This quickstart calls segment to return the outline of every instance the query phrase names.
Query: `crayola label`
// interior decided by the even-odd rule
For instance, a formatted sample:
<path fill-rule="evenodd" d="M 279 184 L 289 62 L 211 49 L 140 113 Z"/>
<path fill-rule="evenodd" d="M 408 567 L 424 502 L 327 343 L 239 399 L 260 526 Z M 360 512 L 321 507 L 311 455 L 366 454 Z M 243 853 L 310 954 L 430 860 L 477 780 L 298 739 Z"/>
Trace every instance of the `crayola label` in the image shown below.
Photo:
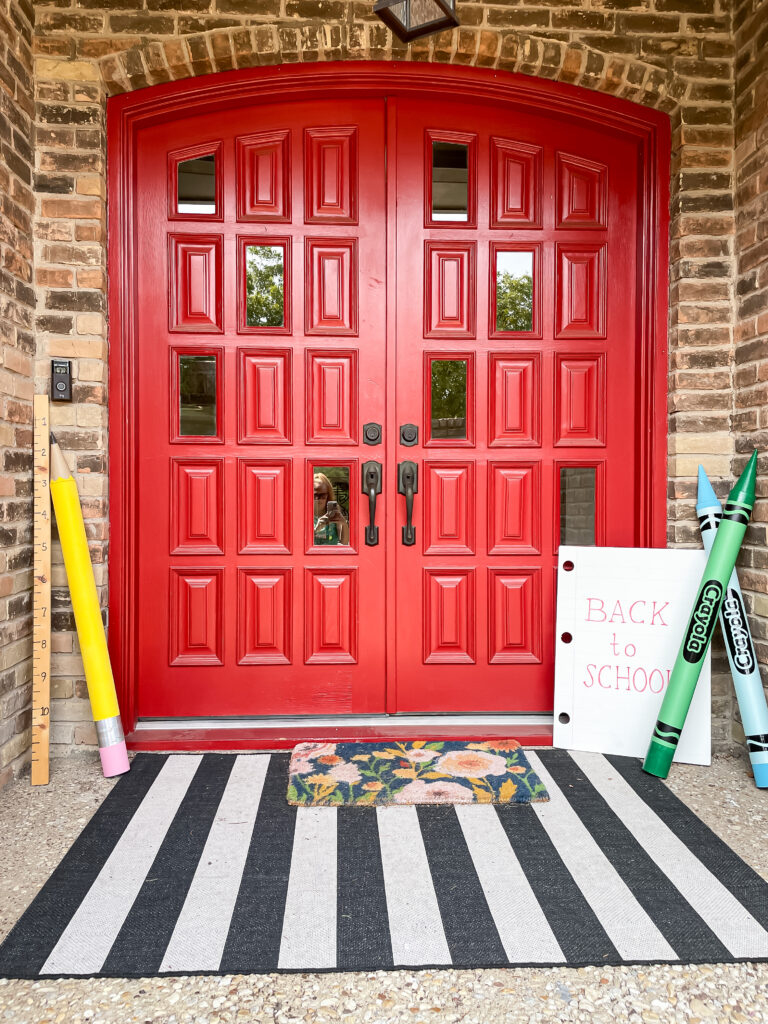
<path fill-rule="evenodd" d="M 749 675 L 754 671 L 756 664 L 754 650 L 751 642 L 747 624 L 746 614 L 741 596 L 737 591 L 728 588 L 722 609 L 725 637 L 729 653 L 733 663 L 742 675 Z"/>
<path fill-rule="evenodd" d="M 683 648 L 683 656 L 686 662 L 693 664 L 698 663 L 703 656 L 710 641 L 723 595 L 723 586 L 718 580 L 710 580 L 705 583 L 700 592 L 689 624 Z"/>
<path fill-rule="evenodd" d="M 657 719 L 652 739 L 664 742 L 676 747 L 680 738 L 682 730 Z"/>
<path fill-rule="evenodd" d="M 749 522 L 750 514 L 748 510 L 740 505 L 729 502 L 727 502 L 722 517 L 723 521 L 732 521 L 747 526 Z"/>

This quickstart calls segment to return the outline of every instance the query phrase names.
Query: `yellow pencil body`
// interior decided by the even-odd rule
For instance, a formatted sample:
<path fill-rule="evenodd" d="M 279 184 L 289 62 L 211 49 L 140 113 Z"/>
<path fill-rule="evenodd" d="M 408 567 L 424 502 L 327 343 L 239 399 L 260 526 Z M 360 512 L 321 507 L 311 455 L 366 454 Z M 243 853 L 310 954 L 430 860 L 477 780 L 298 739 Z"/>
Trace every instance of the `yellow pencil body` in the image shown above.
<path fill-rule="evenodd" d="M 71 477 L 51 481 L 51 490 L 84 668 L 94 720 L 112 717 L 119 714 L 113 678 L 102 621 L 99 603 L 75 479 Z"/>
<path fill-rule="evenodd" d="M 117 775 L 129 769 L 119 710 L 98 597 L 77 488 L 58 445 L 52 437 L 51 452 L 51 492 L 56 518 L 92 711 L 97 730 L 101 758 L 105 776 Z"/>

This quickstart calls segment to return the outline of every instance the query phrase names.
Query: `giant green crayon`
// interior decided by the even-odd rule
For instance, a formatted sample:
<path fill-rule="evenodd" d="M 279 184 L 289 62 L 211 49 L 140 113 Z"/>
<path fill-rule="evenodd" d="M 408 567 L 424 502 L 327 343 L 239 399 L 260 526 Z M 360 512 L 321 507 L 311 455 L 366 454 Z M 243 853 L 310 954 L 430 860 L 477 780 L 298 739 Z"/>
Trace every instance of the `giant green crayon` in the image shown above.
<path fill-rule="evenodd" d="M 724 598 L 727 585 L 734 568 L 755 500 L 757 455 L 755 451 L 738 481 L 728 496 L 723 516 L 704 570 L 702 580 L 665 694 L 643 766 L 645 772 L 661 778 L 667 777 Z"/>
<path fill-rule="evenodd" d="M 768 788 L 768 706 L 738 578 L 735 569 L 729 580 L 720 616 L 720 627 L 723 635 L 756 784 L 760 788 Z M 707 552 L 711 550 L 722 515 L 722 509 L 703 468 L 699 466 L 698 492 L 696 508 L 704 547 Z"/>

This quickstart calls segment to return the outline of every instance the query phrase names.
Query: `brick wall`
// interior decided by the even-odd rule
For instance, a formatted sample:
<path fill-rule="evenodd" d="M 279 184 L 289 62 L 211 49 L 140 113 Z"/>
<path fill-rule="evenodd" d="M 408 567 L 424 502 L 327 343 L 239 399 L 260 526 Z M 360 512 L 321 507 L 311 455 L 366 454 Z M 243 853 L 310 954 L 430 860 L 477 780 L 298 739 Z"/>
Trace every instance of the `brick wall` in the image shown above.
<path fill-rule="evenodd" d="M 47 385 L 50 358 L 56 356 L 73 360 L 73 403 L 51 406 L 51 425 L 77 479 L 96 582 L 103 607 L 107 602 L 106 357 L 106 323 L 105 92 L 98 66 L 91 60 L 62 60 L 37 56 L 36 63 L 37 138 L 35 187 L 37 195 L 35 254 L 37 297 L 37 370 L 40 389 Z M 96 741 L 59 544 L 54 543 L 52 555 L 52 654 L 51 753 L 84 744 L 93 745 Z M 38 28 L 35 50 L 46 49 L 47 29 Z"/>
<path fill-rule="evenodd" d="M 34 338 L 33 333 L 34 304 L 32 234 L 34 199 L 32 188 L 33 62 L 32 51 L 33 11 L 30 3 L 0 0 L 0 474 L 0 710 L 0 788 L 25 761 L 30 741 L 31 651 L 31 517 L 30 512 Z"/>
<path fill-rule="evenodd" d="M 44 388 L 49 355 L 73 356 L 77 383 L 74 404 L 56 411 L 57 431 L 77 472 L 102 599 L 106 605 L 107 503 L 105 409 L 106 356 L 104 214 L 105 178 L 105 96 L 197 74 L 285 62 L 371 59 L 452 62 L 540 76 L 603 91 L 667 111 L 673 126 L 669 398 L 669 543 L 699 544 L 694 514 L 696 465 L 702 461 L 720 489 L 728 487 L 734 454 L 731 426 L 734 218 L 732 206 L 734 53 L 728 0 L 521 0 L 517 3 L 458 3 L 462 29 L 403 46 L 372 15 L 372 0 L 62 0 L 40 1 L 35 32 L 37 123 L 36 169 L 37 219 L 35 246 L 37 302 L 38 388 Z M 54 576 L 57 631 L 54 644 L 53 746 L 94 740 L 59 557 Z M 716 673 L 714 703 L 717 743 L 727 743 L 733 709 L 729 679 Z"/>
<path fill-rule="evenodd" d="M 758 499 L 742 554 L 740 574 L 764 681 L 768 682 L 768 435 L 768 4 L 763 0 L 740 0 L 733 13 L 736 48 L 736 159 L 735 182 L 736 220 L 736 321 L 734 355 L 734 432 L 736 436 L 735 472 L 740 471 L 754 446 L 762 450 Z M 735 736 L 739 740 L 744 734 L 736 721 Z"/>

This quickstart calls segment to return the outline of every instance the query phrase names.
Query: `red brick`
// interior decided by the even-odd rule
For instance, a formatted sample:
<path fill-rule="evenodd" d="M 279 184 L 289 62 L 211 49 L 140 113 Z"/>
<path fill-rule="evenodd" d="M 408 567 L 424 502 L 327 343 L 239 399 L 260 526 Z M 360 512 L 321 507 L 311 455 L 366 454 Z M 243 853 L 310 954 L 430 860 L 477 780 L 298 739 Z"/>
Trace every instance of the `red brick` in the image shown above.
<path fill-rule="evenodd" d="M 77 275 L 77 281 L 78 287 L 87 288 L 95 288 L 104 290 L 106 286 L 106 276 L 103 270 L 99 269 L 91 269 L 87 270 L 78 270 Z"/>
<path fill-rule="evenodd" d="M 83 223 L 78 223 L 75 228 L 75 239 L 78 241 L 96 241 L 103 242 L 105 235 L 104 230 L 101 225 Z"/>
<path fill-rule="evenodd" d="M 104 209 L 103 202 L 96 200 L 81 200 L 77 199 L 63 200 L 44 199 L 41 204 L 41 211 L 43 216 L 58 219 L 98 219 L 103 215 Z"/>
<path fill-rule="evenodd" d="M 71 270 L 58 269 L 38 268 L 35 275 L 37 285 L 56 288 L 61 287 L 66 288 L 71 286 L 73 282 L 73 274 Z"/>

